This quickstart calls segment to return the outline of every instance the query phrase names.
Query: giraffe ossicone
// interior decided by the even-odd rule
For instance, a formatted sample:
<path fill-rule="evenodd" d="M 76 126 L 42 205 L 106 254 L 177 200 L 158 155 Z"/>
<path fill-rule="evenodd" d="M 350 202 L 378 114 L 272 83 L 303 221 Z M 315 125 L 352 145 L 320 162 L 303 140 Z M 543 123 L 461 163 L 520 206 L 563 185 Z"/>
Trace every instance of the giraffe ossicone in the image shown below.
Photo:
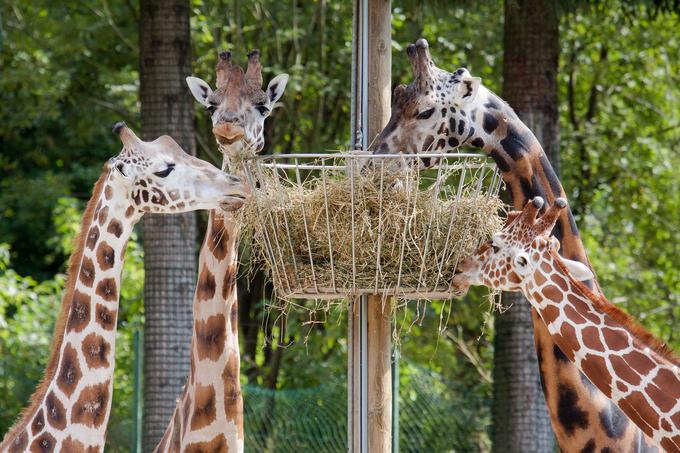
<path fill-rule="evenodd" d="M 665 345 L 648 333 L 628 315 L 617 308 L 609 305 L 581 281 L 593 279 L 592 271 L 584 264 L 561 257 L 558 253 L 560 245 L 558 240 L 550 235 L 556 220 L 567 205 L 565 199 L 558 199 L 542 215 L 538 215 L 544 204 L 542 198 L 533 198 L 521 212 L 511 213 L 505 227 L 475 253 L 461 262 L 453 281 L 453 285 L 465 291 L 471 285 L 485 285 L 496 290 L 521 291 L 540 315 L 557 345 L 570 361 L 574 363 L 597 388 L 617 405 L 649 438 L 666 451 L 680 453 L 680 359 L 672 355 Z"/>
<path fill-rule="evenodd" d="M 211 211 L 205 236 L 199 255 L 199 275 L 193 305 L 194 323 L 192 337 L 190 372 L 183 390 L 177 401 L 175 411 L 155 452 L 205 451 L 226 452 L 242 452 L 244 448 L 243 403 L 240 384 L 240 359 L 238 329 L 237 273 L 240 226 L 233 216 L 217 211 Z M 254 50 L 248 54 L 248 64 L 246 72 L 232 62 L 231 52 L 219 53 L 216 70 L 217 87 L 214 92 L 207 83 L 195 77 L 187 77 L 187 83 L 193 95 L 211 116 L 215 138 L 224 157 L 223 169 L 228 167 L 229 160 L 247 151 L 260 152 L 264 145 L 264 122 L 283 93 L 288 79 L 288 74 L 277 75 L 262 91 L 263 81 L 258 51 Z M 241 170 L 234 165 L 233 171 Z"/>
<path fill-rule="evenodd" d="M 203 209 L 235 209 L 242 204 L 249 191 L 239 178 L 226 174 L 209 164 L 185 153 L 177 143 L 166 135 L 151 142 L 144 142 L 121 122 L 113 128 L 123 143 L 123 151 L 105 164 L 83 215 L 80 234 L 70 259 L 67 280 L 56 325 L 53 344 L 44 378 L 31 398 L 31 402 L 0 444 L 0 453 L 35 452 L 83 452 L 94 453 L 103 451 L 112 398 L 116 325 L 125 248 L 134 226 L 146 212 L 171 214 Z"/>

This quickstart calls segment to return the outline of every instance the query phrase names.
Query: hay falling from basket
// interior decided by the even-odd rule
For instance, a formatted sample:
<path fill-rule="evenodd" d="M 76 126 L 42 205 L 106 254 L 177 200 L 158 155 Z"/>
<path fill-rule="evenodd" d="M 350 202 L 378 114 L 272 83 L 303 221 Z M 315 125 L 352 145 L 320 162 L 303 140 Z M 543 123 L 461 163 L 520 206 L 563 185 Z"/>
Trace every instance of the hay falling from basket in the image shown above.
<path fill-rule="evenodd" d="M 416 170 L 391 174 L 374 171 L 359 172 L 352 178 L 341 172 L 326 171 L 320 176 L 309 177 L 303 182 L 290 182 L 281 170 L 267 170 L 258 174 L 259 187 L 245 209 L 244 220 L 246 227 L 251 227 L 255 248 L 271 273 L 278 296 L 283 298 L 298 297 L 302 294 L 356 294 L 358 289 L 382 294 L 451 293 L 450 282 L 456 264 L 503 225 L 499 213 L 503 203 L 496 197 L 469 187 L 456 196 L 455 189 L 440 183 L 427 184 Z M 438 181 L 448 180 L 440 175 Z"/>

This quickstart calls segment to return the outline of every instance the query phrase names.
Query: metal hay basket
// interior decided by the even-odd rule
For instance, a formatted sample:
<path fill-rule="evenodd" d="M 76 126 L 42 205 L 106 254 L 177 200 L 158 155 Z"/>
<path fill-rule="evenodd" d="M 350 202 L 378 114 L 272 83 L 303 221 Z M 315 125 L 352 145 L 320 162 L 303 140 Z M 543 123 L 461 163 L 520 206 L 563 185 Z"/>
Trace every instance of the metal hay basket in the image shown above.
<path fill-rule="evenodd" d="M 282 298 L 335 299 L 372 294 L 411 299 L 438 299 L 454 297 L 458 292 L 451 286 L 452 276 L 459 261 L 478 247 L 480 242 L 502 226 L 499 214 L 502 204 L 497 196 L 503 181 L 494 163 L 486 156 L 469 153 L 389 154 L 346 153 L 261 155 L 245 159 L 245 175 L 252 192 L 251 216 L 255 243 L 259 247 L 274 284 L 277 295 Z M 418 165 L 408 165 L 426 158 L 435 163 L 431 168 L 418 170 Z"/>

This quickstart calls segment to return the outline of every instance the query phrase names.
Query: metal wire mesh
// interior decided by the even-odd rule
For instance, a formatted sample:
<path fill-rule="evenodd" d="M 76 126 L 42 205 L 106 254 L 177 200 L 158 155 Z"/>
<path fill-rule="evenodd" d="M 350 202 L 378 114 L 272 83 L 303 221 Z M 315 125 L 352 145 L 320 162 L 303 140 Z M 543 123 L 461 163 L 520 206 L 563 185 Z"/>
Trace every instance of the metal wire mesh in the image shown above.
<path fill-rule="evenodd" d="M 257 213 L 256 240 L 263 249 L 266 264 L 271 274 L 278 296 L 284 298 L 333 299 L 366 294 L 378 294 L 413 299 L 449 298 L 457 294 L 451 284 L 451 277 L 459 260 L 478 246 L 481 240 L 499 226 L 498 209 L 501 205 L 497 197 L 502 181 L 495 165 L 485 156 L 467 153 L 409 155 L 405 154 L 372 155 L 363 153 L 333 153 L 329 154 L 294 154 L 253 156 L 244 162 L 246 178 L 251 188 Z M 427 169 L 417 169 L 423 158 L 435 164 Z"/>

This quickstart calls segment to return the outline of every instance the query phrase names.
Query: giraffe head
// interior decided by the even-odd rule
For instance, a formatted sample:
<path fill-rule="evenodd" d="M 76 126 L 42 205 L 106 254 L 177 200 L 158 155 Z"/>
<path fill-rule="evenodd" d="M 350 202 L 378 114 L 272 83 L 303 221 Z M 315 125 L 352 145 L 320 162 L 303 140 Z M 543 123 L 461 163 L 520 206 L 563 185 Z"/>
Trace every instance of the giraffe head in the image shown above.
<path fill-rule="evenodd" d="M 118 134 L 124 146 L 122 151 L 108 162 L 110 184 L 112 188 L 112 196 L 120 196 L 120 203 L 129 205 L 130 212 L 134 212 L 141 216 L 144 212 L 167 213 L 176 213 L 202 209 L 221 209 L 232 210 L 241 206 L 248 192 L 247 187 L 239 178 L 223 172 L 208 163 L 186 153 L 171 137 L 164 135 L 151 142 L 145 142 L 140 139 L 123 123 L 119 123 L 114 126 L 114 133 Z"/>
<path fill-rule="evenodd" d="M 407 54 L 412 67 L 414 78 L 410 85 L 399 85 L 394 89 L 390 121 L 377 138 L 372 148 L 378 154 L 397 152 L 415 153 L 422 152 L 448 152 L 466 144 L 492 152 L 500 150 L 511 153 L 524 132 L 518 131 L 508 123 L 519 119 L 513 110 L 502 100 L 481 84 L 481 79 L 472 76 L 467 69 L 461 68 L 452 73 L 437 67 L 431 58 L 427 41 L 421 38 L 407 47 Z M 428 166 L 432 163 L 429 158 L 422 158 L 422 164 Z"/>
<path fill-rule="evenodd" d="M 261 90 L 263 81 L 258 49 L 248 53 L 248 65 L 246 71 L 231 62 L 231 53 L 227 51 L 220 53 L 216 69 L 216 90 L 212 90 L 206 82 L 196 77 L 187 77 L 187 83 L 195 99 L 206 108 L 207 113 L 211 115 L 214 135 L 222 152 L 226 154 L 245 148 L 251 148 L 258 152 L 262 150 L 264 143 L 264 122 L 284 92 L 289 76 L 281 73 L 269 82 L 266 91 Z"/>
<path fill-rule="evenodd" d="M 567 201 L 560 197 L 542 215 L 538 215 L 545 202 L 541 197 L 536 197 L 528 202 L 523 210 L 510 212 L 504 228 L 498 233 L 494 234 L 492 239 L 480 247 L 475 254 L 465 259 L 458 265 L 453 285 L 466 291 L 471 285 L 485 285 L 495 290 L 510 291 L 520 291 L 524 283 L 538 271 L 543 263 L 552 261 L 560 247 L 559 241 L 550 234 L 560 213 L 567 207 Z M 559 260 L 575 279 L 581 281 L 595 278 L 587 265 L 560 257 Z"/>

